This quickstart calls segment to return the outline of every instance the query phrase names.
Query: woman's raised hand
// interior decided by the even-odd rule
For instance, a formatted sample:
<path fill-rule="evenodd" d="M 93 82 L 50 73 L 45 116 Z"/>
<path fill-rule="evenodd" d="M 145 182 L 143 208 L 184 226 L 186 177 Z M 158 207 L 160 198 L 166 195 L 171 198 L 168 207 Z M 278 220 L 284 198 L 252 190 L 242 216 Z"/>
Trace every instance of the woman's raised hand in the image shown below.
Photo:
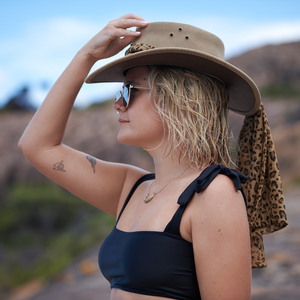
<path fill-rule="evenodd" d="M 147 23 L 144 19 L 137 15 L 131 13 L 123 16 L 115 20 L 110 21 L 106 26 L 85 45 L 79 52 L 82 52 L 93 60 L 97 61 L 97 60 L 110 57 L 118 53 L 125 47 L 130 44 L 135 37 L 140 35 L 140 32 L 133 31 L 127 29 L 133 27 L 146 27 Z"/>

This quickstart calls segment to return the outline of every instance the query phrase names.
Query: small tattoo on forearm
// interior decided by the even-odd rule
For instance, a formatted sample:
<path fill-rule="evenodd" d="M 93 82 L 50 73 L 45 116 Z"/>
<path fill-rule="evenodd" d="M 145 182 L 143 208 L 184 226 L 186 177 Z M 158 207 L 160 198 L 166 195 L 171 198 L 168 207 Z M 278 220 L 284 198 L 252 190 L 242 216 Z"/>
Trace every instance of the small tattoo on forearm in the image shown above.
<path fill-rule="evenodd" d="M 62 172 L 66 172 L 66 170 L 64 170 L 64 167 L 63 160 L 59 161 L 61 162 L 55 163 L 53 166 L 55 167 L 52 169 L 57 170 Z"/>
<path fill-rule="evenodd" d="M 93 169 L 94 174 L 95 172 L 96 159 L 94 157 L 90 156 L 86 156 L 87 160 L 90 162 Z"/>

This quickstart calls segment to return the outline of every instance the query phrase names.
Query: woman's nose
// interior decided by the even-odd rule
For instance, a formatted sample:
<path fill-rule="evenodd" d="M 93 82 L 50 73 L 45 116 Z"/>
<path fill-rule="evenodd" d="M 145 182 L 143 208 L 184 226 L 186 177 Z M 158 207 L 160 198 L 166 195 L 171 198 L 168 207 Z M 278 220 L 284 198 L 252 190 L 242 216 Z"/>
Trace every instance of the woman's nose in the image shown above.
<path fill-rule="evenodd" d="M 125 111 L 126 109 L 123 104 L 123 96 L 121 96 L 114 104 L 113 106 L 114 108 L 117 112 L 121 111 Z"/>

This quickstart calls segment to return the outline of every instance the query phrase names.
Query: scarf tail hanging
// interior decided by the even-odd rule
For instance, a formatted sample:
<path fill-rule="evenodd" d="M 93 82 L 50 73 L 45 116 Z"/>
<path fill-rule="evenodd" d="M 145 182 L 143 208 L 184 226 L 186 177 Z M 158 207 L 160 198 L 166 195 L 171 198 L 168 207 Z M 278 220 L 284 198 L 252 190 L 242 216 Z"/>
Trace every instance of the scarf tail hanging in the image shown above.
<path fill-rule="evenodd" d="M 247 211 L 250 229 L 251 239 L 252 268 L 261 268 L 266 267 L 266 262 L 262 235 L 279 230 L 288 225 L 287 220 L 281 182 L 277 158 L 273 141 L 263 105 L 261 103 L 261 107 L 255 115 L 245 117 L 244 123 L 238 139 L 238 152 L 237 165 L 240 172 L 249 178 L 243 187 L 247 202 Z"/>

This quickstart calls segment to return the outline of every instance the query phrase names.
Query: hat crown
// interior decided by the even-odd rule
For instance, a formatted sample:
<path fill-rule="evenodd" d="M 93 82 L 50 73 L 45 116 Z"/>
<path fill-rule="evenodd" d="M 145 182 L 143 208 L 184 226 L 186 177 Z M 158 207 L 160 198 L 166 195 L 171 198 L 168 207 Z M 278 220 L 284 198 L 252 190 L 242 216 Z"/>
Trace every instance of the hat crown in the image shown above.
<path fill-rule="evenodd" d="M 141 35 L 133 40 L 133 44 L 147 44 L 151 48 L 157 49 L 158 48 L 185 48 L 191 50 L 200 51 L 218 58 L 224 60 L 224 45 L 220 38 L 209 32 L 191 25 L 171 22 L 153 22 L 148 24 L 148 26 L 144 28 L 137 28 L 136 30 L 141 32 Z"/>

